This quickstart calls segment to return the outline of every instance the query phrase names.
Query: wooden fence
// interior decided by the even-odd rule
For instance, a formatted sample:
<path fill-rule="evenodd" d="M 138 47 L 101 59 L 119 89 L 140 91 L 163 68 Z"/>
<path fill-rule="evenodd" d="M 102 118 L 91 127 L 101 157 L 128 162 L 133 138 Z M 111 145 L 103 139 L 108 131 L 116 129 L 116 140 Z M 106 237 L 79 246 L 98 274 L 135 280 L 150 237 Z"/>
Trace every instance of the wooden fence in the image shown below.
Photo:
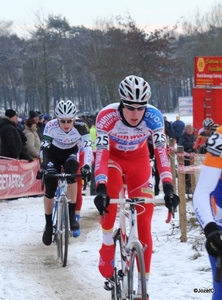
<path fill-rule="evenodd" d="M 186 204 L 187 200 L 185 187 L 186 189 L 185 174 L 189 174 L 191 178 L 191 190 L 192 194 L 193 194 L 203 162 L 204 158 L 205 158 L 205 154 L 186 153 L 183 146 L 177 146 L 177 150 L 174 146 L 174 140 L 170 138 L 170 162 L 172 170 L 173 175 L 174 189 L 177 193 L 180 198 L 179 211 L 179 215 L 181 234 L 181 242 L 187 242 L 187 223 Z M 187 158 L 190 162 L 190 166 L 185 166 L 184 162 Z"/>

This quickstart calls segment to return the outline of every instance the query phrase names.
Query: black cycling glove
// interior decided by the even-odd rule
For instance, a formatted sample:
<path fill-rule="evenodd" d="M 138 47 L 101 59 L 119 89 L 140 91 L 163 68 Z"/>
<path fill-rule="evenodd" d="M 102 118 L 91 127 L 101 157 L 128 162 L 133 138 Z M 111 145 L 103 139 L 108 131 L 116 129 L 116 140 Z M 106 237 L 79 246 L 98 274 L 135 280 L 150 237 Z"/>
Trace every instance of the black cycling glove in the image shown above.
<path fill-rule="evenodd" d="M 105 214 L 103 213 L 108 213 L 107 207 L 108 207 L 110 202 L 110 198 L 107 194 L 107 189 L 105 184 L 99 184 L 97 188 L 97 195 L 94 199 L 94 203 L 96 207 L 100 214 L 101 215 Z"/>
<path fill-rule="evenodd" d="M 216 256 L 222 257 L 222 232 L 219 228 L 216 223 L 212 222 L 209 222 L 204 229 L 205 235 L 207 239 L 206 242 L 206 249 L 209 254 L 210 255 L 214 257 L 218 257 Z"/>
<path fill-rule="evenodd" d="M 85 166 L 84 164 L 83 168 L 82 166 L 80 170 L 82 175 L 85 176 L 87 176 L 90 172 L 90 166 L 86 164 Z"/>
<path fill-rule="evenodd" d="M 173 186 L 172 184 L 168 182 L 164 182 L 163 184 L 163 188 L 164 194 L 165 205 L 169 210 L 171 213 L 173 209 L 174 210 L 175 210 L 180 201 L 179 197 L 174 192 Z"/>

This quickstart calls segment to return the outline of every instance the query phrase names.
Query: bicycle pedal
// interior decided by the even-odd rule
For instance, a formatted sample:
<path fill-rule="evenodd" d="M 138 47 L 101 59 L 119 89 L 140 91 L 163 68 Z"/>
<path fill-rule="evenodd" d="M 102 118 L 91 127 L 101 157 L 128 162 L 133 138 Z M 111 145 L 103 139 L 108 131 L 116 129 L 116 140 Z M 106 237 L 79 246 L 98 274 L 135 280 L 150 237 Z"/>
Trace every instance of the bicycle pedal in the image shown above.
<path fill-rule="evenodd" d="M 112 291 L 113 289 L 113 285 L 111 285 L 109 281 L 105 281 L 104 284 L 104 289 L 107 291 Z"/>
<path fill-rule="evenodd" d="M 118 276 L 118 277 L 123 278 L 124 274 L 122 270 L 118 270 L 118 274 L 117 272 Z"/>

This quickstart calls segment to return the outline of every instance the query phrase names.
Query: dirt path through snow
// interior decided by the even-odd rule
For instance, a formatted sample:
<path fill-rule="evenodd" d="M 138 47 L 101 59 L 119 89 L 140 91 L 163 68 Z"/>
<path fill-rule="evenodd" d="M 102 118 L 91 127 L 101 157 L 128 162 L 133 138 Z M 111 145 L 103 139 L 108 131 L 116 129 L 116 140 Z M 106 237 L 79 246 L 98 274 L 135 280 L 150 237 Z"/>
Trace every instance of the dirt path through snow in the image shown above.
<path fill-rule="evenodd" d="M 41 197 L 37 198 L 25 198 L 17 200 L 0 202 L 0 234 L 2 238 L 0 245 L 0 299 L 9 300 L 21 299 L 24 300 L 49 299 L 68 300 L 87 299 L 102 300 L 110 299 L 110 294 L 103 289 L 103 279 L 98 273 L 97 267 L 98 259 L 98 251 L 101 240 L 99 236 L 98 214 L 93 205 L 93 204 L 84 203 L 83 208 L 81 222 L 81 234 L 79 238 L 71 238 L 69 246 L 68 263 L 64 269 L 57 260 L 56 248 L 55 243 L 48 247 L 42 244 L 42 233 L 44 225 L 43 202 Z M 89 236 L 96 231 L 94 240 Z"/>

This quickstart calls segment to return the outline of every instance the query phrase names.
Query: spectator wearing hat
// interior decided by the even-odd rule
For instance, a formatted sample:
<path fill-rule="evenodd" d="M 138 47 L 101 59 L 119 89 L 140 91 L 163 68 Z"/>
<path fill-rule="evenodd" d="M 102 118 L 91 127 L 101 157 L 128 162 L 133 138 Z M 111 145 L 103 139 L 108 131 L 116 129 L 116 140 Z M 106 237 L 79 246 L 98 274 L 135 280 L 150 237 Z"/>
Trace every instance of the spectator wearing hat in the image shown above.
<path fill-rule="evenodd" d="M 27 117 L 31 119 L 34 118 L 35 120 L 37 124 L 39 120 L 39 116 L 37 112 L 33 110 L 32 110 L 30 111 L 29 112 L 29 117 Z"/>
<path fill-rule="evenodd" d="M 179 139 L 181 136 L 185 131 L 185 124 L 181 119 L 180 121 L 180 116 L 177 116 L 176 119 L 177 120 L 173 122 L 171 126 L 172 137 L 177 140 L 176 141 L 178 144 Z"/>
<path fill-rule="evenodd" d="M 44 122 L 43 120 L 44 128 L 46 124 L 51 120 L 52 120 L 52 118 L 49 114 L 45 114 L 44 117 Z"/>
<path fill-rule="evenodd" d="M 40 140 L 39 136 L 37 132 L 37 124 L 34 118 L 30 118 L 26 120 L 24 133 L 27 139 L 27 151 L 29 155 L 33 158 L 39 158 L 40 146 L 41 143 Z"/>
<path fill-rule="evenodd" d="M 0 128 L 1 146 L 1 150 L 0 155 L 3 156 L 12 158 L 19 159 L 22 151 L 22 146 L 23 146 L 21 138 L 17 128 L 18 121 L 18 117 L 15 110 L 11 109 L 7 109 L 5 112 L 5 116 L 2 117 L 0 121 Z"/>
<path fill-rule="evenodd" d="M 40 111 L 36 111 L 33 110 L 29 111 L 29 119 L 34 119 L 37 125 L 37 132 L 39 136 L 40 140 L 42 140 L 44 127 L 43 124 L 43 116 Z"/>

